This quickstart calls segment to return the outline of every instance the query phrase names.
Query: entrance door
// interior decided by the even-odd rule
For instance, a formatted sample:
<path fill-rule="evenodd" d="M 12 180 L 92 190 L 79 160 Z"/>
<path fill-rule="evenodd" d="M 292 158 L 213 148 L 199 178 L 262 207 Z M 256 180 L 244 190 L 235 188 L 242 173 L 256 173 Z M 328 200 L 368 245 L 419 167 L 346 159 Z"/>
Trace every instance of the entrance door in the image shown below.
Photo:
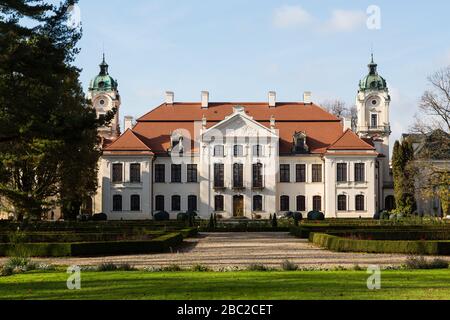
<path fill-rule="evenodd" d="M 244 215 L 244 197 L 242 196 L 234 196 L 233 199 L 233 216 L 236 217 L 243 217 Z"/>

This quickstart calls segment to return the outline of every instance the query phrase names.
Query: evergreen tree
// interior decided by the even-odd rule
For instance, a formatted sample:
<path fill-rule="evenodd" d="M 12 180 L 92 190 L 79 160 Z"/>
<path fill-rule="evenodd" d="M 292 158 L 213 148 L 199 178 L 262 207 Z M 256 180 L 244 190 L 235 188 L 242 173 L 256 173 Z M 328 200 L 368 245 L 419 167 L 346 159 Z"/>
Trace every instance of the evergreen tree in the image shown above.
<path fill-rule="evenodd" d="M 278 215 L 274 214 L 272 220 L 272 226 L 273 228 L 277 228 L 278 227 L 278 223 L 277 216 Z"/>
<path fill-rule="evenodd" d="M 95 192 L 97 164 L 99 154 L 97 134 L 97 129 L 109 122 L 113 113 L 97 119 L 95 112 L 85 99 L 79 79 L 80 70 L 72 65 L 78 50 L 76 45 L 81 36 L 81 29 L 73 29 L 67 23 L 70 6 L 77 2 L 73 0 L 67 0 L 56 6 L 41 0 L 0 0 L 0 196 L 5 197 L 19 220 L 25 217 L 41 218 L 52 206 L 61 203 L 73 213 L 78 210 L 82 200 Z"/>
<path fill-rule="evenodd" d="M 414 159 L 414 152 L 412 144 L 407 139 L 401 143 L 397 140 L 394 146 L 392 163 L 394 180 L 394 189 L 397 211 L 407 214 L 411 214 L 416 210 L 415 191 L 414 183 L 415 183 L 414 171 L 412 168 L 411 164 Z"/>

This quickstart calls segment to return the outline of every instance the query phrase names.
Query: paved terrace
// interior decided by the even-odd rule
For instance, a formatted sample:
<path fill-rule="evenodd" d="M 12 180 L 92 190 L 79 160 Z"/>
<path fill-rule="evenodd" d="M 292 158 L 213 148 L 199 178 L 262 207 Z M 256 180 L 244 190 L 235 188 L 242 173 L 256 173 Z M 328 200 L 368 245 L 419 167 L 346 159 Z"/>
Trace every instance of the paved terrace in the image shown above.
<path fill-rule="evenodd" d="M 66 258 L 34 259 L 39 262 L 58 265 L 78 265 L 83 266 L 100 264 L 104 262 L 121 263 L 129 263 L 139 268 L 148 267 L 161 267 L 176 264 L 184 267 L 188 267 L 198 264 L 204 265 L 214 269 L 219 269 L 229 267 L 245 268 L 251 264 L 262 264 L 272 267 L 278 267 L 286 259 L 304 268 L 319 267 L 334 267 L 341 266 L 350 268 L 357 264 L 361 266 L 376 265 L 385 266 L 403 264 L 407 255 L 390 254 L 337 253 L 325 250 L 312 245 L 306 240 L 298 239 L 286 233 L 203 233 L 197 238 L 187 239 L 186 244 L 173 253 L 89 258 Z M 4 263 L 4 258 L 0 260 L 0 264 Z"/>

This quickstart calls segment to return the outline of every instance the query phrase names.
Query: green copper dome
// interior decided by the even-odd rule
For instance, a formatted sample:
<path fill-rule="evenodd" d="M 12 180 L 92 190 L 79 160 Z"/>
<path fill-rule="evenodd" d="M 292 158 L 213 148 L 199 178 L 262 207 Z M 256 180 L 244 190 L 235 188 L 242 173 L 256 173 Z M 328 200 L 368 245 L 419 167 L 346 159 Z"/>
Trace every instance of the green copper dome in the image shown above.
<path fill-rule="evenodd" d="M 105 60 L 105 58 L 103 55 L 103 60 L 101 64 L 100 65 L 100 73 L 91 81 L 90 85 L 89 90 L 94 91 L 104 92 L 109 91 L 113 91 L 117 90 L 118 86 L 118 85 L 117 81 L 112 78 L 109 74 L 108 69 L 109 67 Z"/>
<path fill-rule="evenodd" d="M 361 80 L 359 85 L 360 89 L 360 91 L 373 90 L 386 90 L 387 88 L 387 83 L 385 79 L 379 75 L 377 69 L 378 65 L 374 62 L 373 56 L 372 54 L 372 59 L 370 64 L 368 65 L 369 69 L 369 74 Z"/>

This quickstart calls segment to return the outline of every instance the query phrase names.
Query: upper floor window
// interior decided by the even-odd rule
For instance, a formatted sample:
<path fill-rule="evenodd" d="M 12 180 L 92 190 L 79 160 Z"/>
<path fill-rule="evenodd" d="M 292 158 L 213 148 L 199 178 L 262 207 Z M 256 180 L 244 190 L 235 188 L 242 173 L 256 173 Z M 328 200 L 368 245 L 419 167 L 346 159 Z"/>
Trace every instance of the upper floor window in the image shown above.
<path fill-rule="evenodd" d="M 373 128 L 377 128 L 378 126 L 378 114 L 371 114 L 371 127 Z"/>
<path fill-rule="evenodd" d="M 290 211 L 290 200 L 289 196 L 281 196 L 280 201 L 280 211 Z"/>
<path fill-rule="evenodd" d="M 243 157 L 244 153 L 244 149 L 242 145 L 235 145 L 234 148 L 234 157 Z"/>
<path fill-rule="evenodd" d="M 305 183 L 306 181 L 306 165 L 304 164 L 297 164 L 296 167 L 296 182 L 299 183 Z"/>
<path fill-rule="evenodd" d="M 133 183 L 140 183 L 141 181 L 141 165 L 139 164 L 131 164 L 130 167 L 130 182 Z"/>
<path fill-rule="evenodd" d="M 215 210 L 216 212 L 220 212 L 224 211 L 224 196 L 220 195 L 216 195 L 215 198 Z"/>
<path fill-rule="evenodd" d="M 112 174 L 113 178 L 112 179 L 113 183 L 119 183 L 123 182 L 123 164 L 113 164 L 112 170 L 113 176 Z"/>
<path fill-rule="evenodd" d="M 253 188 L 263 188 L 263 164 L 259 163 L 255 164 L 253 164 Z"/>
<path fill-rule="evenodd" d="M 155 197 L 155 210 L 158 211 L 165 211 L 165 197 L 161 195 L 159 195 Z"/>
<path fill-rule="evenodd" d="M 321 183 L 322 181 L 322 165 L 320 164 L 313 164 L 312 167 L 312 182 L 315 183 Z"/>
<path fill-rule="evenodd" d="M 138 195 L 132 195 L 130 198 L 130 210 L 133 211 L 140 211 L 140 196 Z"/>
<path fill-rule="evenodd" d="M 253 147 L 253 156 L 256 157 L 263 157 L 263 147 L 260 145 L 256 145 L 254 146 Z"/>
<path fill-rule="evenodd" d="M 356 211 L 365 211 L 365 199 L 364 195 L 357 195 L 355 201 L 356 202 L 355 205 Z"/>
<path fill-rule="evenodd" d="M 290 165 L 288 164 L 284 164 L 280 165 L 280 182 L 283 183 L 289 183 L 290 181 Z"/>
<path fill-rule="evenodd" d="M 181 175 L 182 167 L 181 165 L 173 164 L 172 163 L 171 170 L 171 182 L 174 183 L 180 183 L 182 182 Z"/>
<path fill-rule="evenodd" d="M 356 164 L 355 165 L 355 181 L 358 182 L 365 182 L 365 164 L 363 163 L 358 163 Z"/>
<path fill-rule="evenodd" d="M 214 164 L 214 187 L 217 188 L 223 188 L 224 186 L 224 164 Z"/>
<path fill-rule="evenodd" d="M 244 172 L 243 168 L 244 168 L 243 164 L 239 164 L 237 163 L 233 165 L 233 187 L 236 188 L 243 188 L 244 184 L 243 174 Z"/>
<path fill-rule="evenodd" d="M 163 164 L 156 164 L 155 167 L 155 182 L 158 183 L 165 183 L 165 165 Z"/>
<path fill-rule="evenodd" d="M 214 157 L 224 157 L 224 146 L 222 145 L 216 145 L 214 148 Z"/>
<path fill-rule="evenodd" d="M 347 196 L 345 195 L 339 195 L 338 198 L 338 211 L 347 211 Z"/>
<path fill-rule="evenodd" d="M 294 134 L 293 141 L 294 147 L 293 149 L 294 153 L 298 154 L 305 153 L 309 152 L 309 149 L 307 145 L 307 138 L 306 133 L 302 132 L 297 132 Z"/>
<path fill-rule="evenodd" d="M 122 210 L 122 196 L 120 195 L 114 195 L 113 198 L 113 211 L 117 212 L 121 212 Z"/>
<path fill-rule="evenodd" d="M 195 164 L 188 164 L 187 167 L 187 182 L 190 183 L 197 183 L 198 179 L 198 174 L 197 165 Z"/>
<path fill-rule="evenodd" d="M 197 211 L 197 196 L 191 195 L 192 196 L 188 196 L 188 211 Z"/>
<path fill-rule="evenodd" d="M 347 176 L 347 164 L 345 163 L 341 163 L 337 164 L 337 182 L 346 182 L 348 181 Z"/>

